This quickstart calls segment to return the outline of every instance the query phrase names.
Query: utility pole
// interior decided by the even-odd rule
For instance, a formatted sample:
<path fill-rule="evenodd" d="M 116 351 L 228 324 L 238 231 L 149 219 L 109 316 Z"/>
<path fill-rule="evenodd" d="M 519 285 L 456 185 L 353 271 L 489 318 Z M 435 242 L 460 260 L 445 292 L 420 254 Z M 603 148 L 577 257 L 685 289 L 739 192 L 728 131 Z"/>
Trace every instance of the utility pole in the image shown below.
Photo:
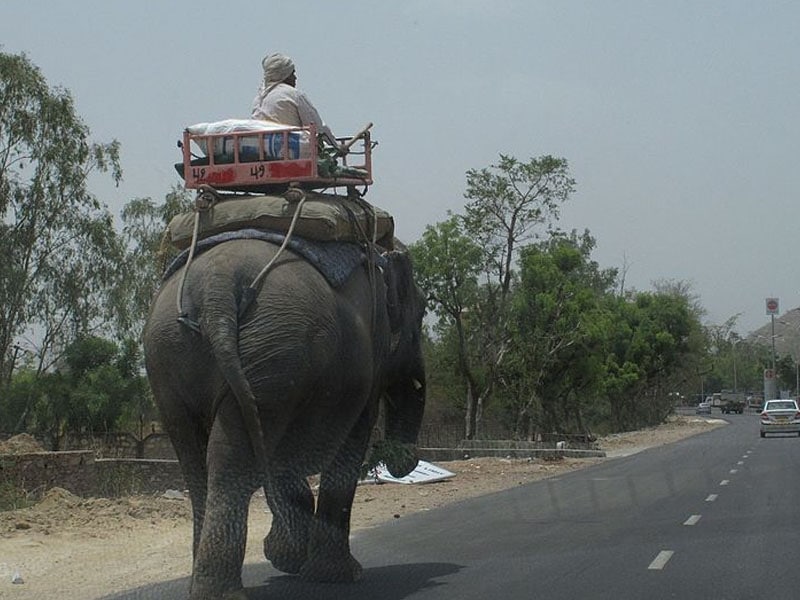
<path fill-rule="evenodd" d="M 776 361 L 775 338 L 775 317 L 774 312 L 771 316 L 771 339 L 772 361 L 772 369 L 774 373 L 776 369 Z"/>

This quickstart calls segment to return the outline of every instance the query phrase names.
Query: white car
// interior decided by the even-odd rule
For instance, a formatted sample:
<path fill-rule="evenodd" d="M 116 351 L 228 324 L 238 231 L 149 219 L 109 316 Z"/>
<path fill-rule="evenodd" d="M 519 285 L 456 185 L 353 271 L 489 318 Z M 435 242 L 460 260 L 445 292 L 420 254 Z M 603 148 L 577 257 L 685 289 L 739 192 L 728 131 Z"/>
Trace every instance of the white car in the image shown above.
<path fill-rule="evenodd" d="M 702 402 L 697 405 L 696 410 L 696 414 L 711 414 L 711 403 L 707 402 Z"/>
<path fill-rule="evenodd" d="M 800 435 L 800 411 L 795 400 L 787 399 L 776 399 L 766 401 L 760 416 L 760 434 L 763 439 L 767 433 L 795 433 Z"/>

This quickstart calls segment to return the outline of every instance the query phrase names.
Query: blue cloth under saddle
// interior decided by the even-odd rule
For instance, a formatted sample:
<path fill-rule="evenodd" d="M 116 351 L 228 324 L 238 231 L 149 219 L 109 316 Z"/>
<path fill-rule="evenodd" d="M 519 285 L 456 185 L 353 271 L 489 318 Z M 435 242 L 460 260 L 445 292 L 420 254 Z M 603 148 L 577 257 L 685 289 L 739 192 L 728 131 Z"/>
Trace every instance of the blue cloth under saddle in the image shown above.
<path fill-rule="evenodd" d="M 325 242 L 311 240 L 293 235 L 287 244 L 287 248 L 302 256 L 323 274 L 332 287 L 336 288 L 345 283 L 354 270 L 366 260 L 365 251 L 358 243 L 333 241 Z M 261 240 L 281 245 L 285 238 L 285 234 L 269 230 L 244 229 L 218 234 L 199 240 L 196 245 L 195 256 L 216 245 L 230 240 L 247 239 Z M 188 259 L 189 249 L 180 253 L 168 266 L 163 276 L 164 281 L 182 267 Z M 385 259 L 375 252 L 375 264 L 382 265 Z"/>

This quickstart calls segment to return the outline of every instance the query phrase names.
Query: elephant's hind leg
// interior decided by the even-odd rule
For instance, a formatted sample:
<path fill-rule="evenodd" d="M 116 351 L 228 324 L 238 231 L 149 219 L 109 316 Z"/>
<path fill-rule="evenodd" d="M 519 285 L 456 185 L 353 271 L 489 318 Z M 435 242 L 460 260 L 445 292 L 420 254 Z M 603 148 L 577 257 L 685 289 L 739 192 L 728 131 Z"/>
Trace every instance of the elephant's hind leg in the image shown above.
<path fill-rule="evenodd" d="M 264 555 L 277 570 L 292 574 L 299 573 L 308 556 L 308 543 L 314 512 L 314 497 L 306 478 L 298 475 L 286 474 L 271 477 L 265 491 L 272 516 L 271 530 L 264 540 Z"/>
<path fill-rule="evenodd" d="M 184 402 L 176 400 L 166 401 L 161 400 L 170 397 L 168 392 L 155 385 L 153 386 L 162 416 L 162 423 L 170 438 L 189 492 L 193 516 L 193 556 L 196 556 L 205 516 L 207 491 L 207 476 L 206 457 L 208 434 L 203 423 L 194 417 L 186 410 Z"/>
<path fill-rule="evenodd" d="M 205 516 L 193 566 L 191 600 L 215 600 L 242 588 L 241 571 L 244 558 L 247 530 L 247 521 L 250 499 L 260 479 L 255 470 L 253 453 L 236 408 L 231 402 L 223 402 L 212 429 L 207 450 L 208 478 Z"/>

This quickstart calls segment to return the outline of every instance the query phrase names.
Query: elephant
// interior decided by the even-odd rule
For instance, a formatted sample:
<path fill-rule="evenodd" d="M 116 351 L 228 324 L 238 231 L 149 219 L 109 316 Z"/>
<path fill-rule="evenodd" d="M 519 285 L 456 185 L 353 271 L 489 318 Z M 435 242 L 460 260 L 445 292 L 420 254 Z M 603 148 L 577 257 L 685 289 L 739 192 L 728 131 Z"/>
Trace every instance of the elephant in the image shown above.
<path fill-rule="evenodd" d="M 417 466 L 416 444 L 425 405 L 425 370 L 420 341 L 426 301 L 414 281 L 410 255 L 399 241 L 382 266 L 374 260 L 363 261 L 339 287 L 333 287 L 315 266 L 289 249 L 281 251 L 276 243 L 259 239 L 232 239 L 199 253 L 189 265 L 165 278 L 155 296 L 143 331 L 146 371 L 162 423 L 174 446 L 189 492 L 193 517 L 193 562 L 189 596 L 193 600 L 243 597 L 241 572 L 245 550 L 248 506 L 254 492 L 263 487 L 272 516 L 271 528 L 264 540 L 264 556 L 280 571 L 323 583 L 357 581 L 362 569 L 349 546 L 350 513 L 365 457 L 382 424 L 386 441 L 408 451 L 388 453 L 387 466 L 392 476 L 405 476 Z M 276 259 L 257 289 L 251 285 L 265 265 Z M 320 475 L 316 499 L 307 477 Z"/>

